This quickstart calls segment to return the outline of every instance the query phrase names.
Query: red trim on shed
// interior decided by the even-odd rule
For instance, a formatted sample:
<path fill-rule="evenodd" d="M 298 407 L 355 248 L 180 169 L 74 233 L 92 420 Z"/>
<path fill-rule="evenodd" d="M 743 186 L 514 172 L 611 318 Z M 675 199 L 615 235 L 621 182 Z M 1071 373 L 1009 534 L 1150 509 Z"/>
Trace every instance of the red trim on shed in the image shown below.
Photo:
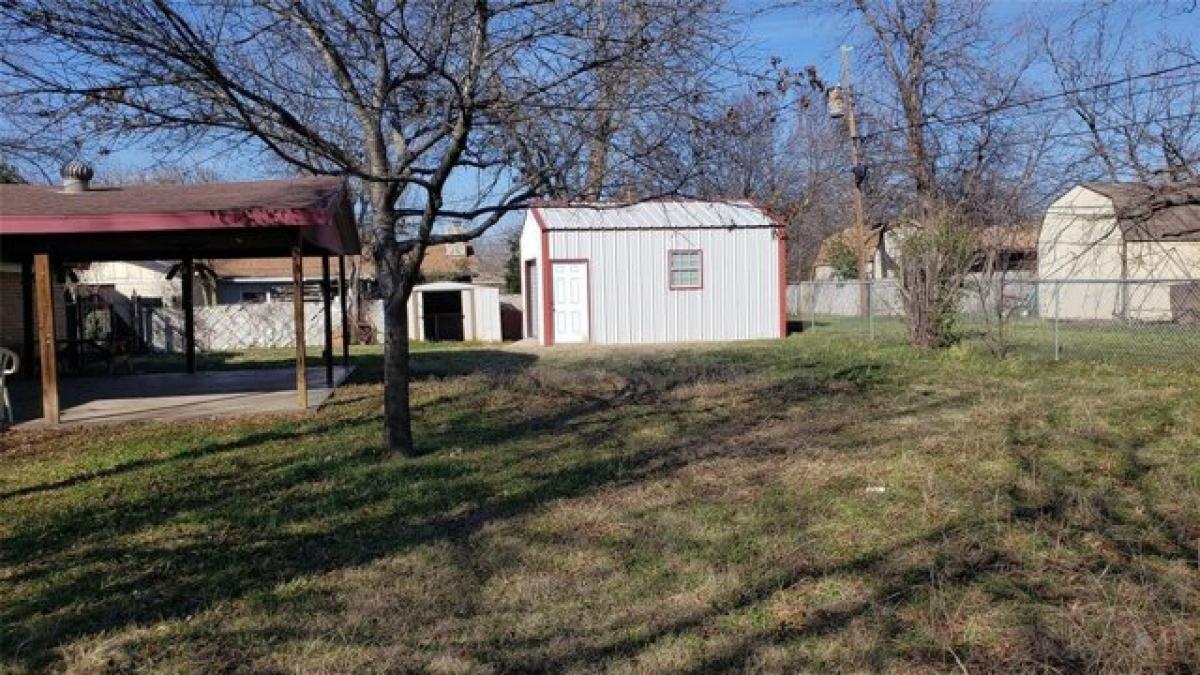
<path fill-rule="evenodd" d="M 781 226 L 775 232 L 778 242 L 779 309 L 780 327 L 780 338 L 787 338 L 787 267 L 787 240 L 786 229 Z"/>
<path fill-rule="evenodd" d="M 539 209 L 532 207 L 531 212 L 540 230 L 541 250 L 542 296 L 542 310 L 543 314 L 542 331 L 542 343 L 547 346 L 552 346 L 554 342 L 554 334 L 552 301 L 553 297 L 552 276 L 549 253 L 549 234 Z"/>

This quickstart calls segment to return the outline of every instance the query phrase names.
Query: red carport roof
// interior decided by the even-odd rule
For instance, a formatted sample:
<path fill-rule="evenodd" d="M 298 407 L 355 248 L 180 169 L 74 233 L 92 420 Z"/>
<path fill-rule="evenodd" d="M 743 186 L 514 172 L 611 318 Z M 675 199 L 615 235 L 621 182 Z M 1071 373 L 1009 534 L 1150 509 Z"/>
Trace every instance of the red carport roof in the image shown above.
<path fill-rule="evenodd" d="M 299 242 L 307 253 L 359 253 L 360 246 L 344 180 L 328 176 L 259 181 L 178 185 L 142 185 L 91 189 L 77 193 L 66 193 L 55 187 L 20 185 L 0 185 L 0 236 L 4 236 L 5 248 L 26 254 L 37 248 L 40 241 L 61 257 L 78 258 L 94 243 L 99 260 L 120 254 L 112 248 L 122 242 L 129 250 L 129 259 L 177 253 L 200 244 L 197 256 L 287 255 L 290 243 Z"/>

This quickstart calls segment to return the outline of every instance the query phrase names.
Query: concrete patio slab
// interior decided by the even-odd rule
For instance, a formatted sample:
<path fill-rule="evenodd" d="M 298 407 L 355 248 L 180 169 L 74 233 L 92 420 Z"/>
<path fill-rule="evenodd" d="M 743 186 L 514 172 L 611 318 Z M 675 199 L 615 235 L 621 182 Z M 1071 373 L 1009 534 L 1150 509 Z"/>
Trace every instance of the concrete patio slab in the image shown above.
<path fill-rule="evenodd" d="M 295 370 L 291 368 L 271 368 L 198 372 L 194 374 L 163 373 L 66 378 L 60 380 L 61 426 L 120 423 L 145 420 L 170 420 L 202 417 L 296 411 Z M 40 417 L 40 390 L 37 382 L 23 381 L 10 384 L 17 423 L 14 428 L 36 428 L 45 426 Z M 354 368 L 334 367 L 334 387 L 327 386 L 323 367 L 307 368 L 308 409 L 316 409 L 327 400 Z"/>

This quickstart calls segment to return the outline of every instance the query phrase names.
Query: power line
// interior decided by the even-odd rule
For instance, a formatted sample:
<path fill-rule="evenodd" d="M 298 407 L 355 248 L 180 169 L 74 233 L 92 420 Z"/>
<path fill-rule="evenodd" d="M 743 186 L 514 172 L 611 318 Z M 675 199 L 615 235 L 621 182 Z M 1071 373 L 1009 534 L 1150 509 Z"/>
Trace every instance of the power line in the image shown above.
<path fill-rule="evenodd" d="M 1129 121 L 1088 130 L 1080 130 L 1050 134 L 1039 138 L 1029 139 L 1003 140 L 1002 144 L 1006 146 L 1018 146 L 1039 144 L 1046 141 L 1079 136 L 1084 136 L 1102 132 L 1112 131 L 1134 126 L 1141 126 L 1149 124 L 1167 122 L 1200 116 L 1200 111 L 1189 112 Z M 874 162 L 867 162 L 872 166 L 883 166 L 909 164 L 909 159 L 888 159 Z M 932 160 L 947 156 L 948 152 L 930 156 Z"/>
<path fill-rule="evenodd" d="M 1034 104 L 1083 93 L 1100 90 L 1142 79 L 1157 77 L 1200 65 L 1200 60 L 1139 74 L 1133 75 L 1088 86 L 1011 102 L 944 118 L 928 118 L 914 125 L 902 125 L 871 132 L 862 137 L 869 138 L 881 135 L 923 128 L 936 124 L 949 124 L 972 121 L 977 118 L 1013 108 L 1025 107 Z"/>

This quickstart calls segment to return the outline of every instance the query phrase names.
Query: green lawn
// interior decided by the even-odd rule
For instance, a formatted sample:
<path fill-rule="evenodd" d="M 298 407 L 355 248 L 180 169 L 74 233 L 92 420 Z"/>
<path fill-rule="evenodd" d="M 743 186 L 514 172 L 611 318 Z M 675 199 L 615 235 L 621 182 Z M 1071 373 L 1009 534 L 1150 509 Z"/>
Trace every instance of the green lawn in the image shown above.
<path fill-rule="evenodd" d="M 1185 672 L 1200 664 L 1200 381 L 1196 370 L 1017 360 L 997 362 L 961 348 L 934 355 L 818 332 L 779 342 L 671 349 L 560 349 L 540 354 L 490 348 L 420 351 L 414 402 L 423 457 L 410 461 L 380 454 L 379 352 L 359 350 L 357 379 L 317 413 L 0 436 L 0 671 L 153 672 L 455 672 L 926 671 Z"/>
<path fill-rule="evenodd" d="M 1057 327 L 1052 319 L 1026 318 L 1011 318 L 1006 325 L 1006 338 L 1011 353 L 1032 360 L 1076 360 L 1148 365 L 1192 364 L 1195 354 L 1200 353 L 1200 326 L 1183 324 L 1103 321 L 1061 321 Z M 903 317 L 876 317 L 869 319 L 853 316 L 818 315 L 814 317 L 792 318 L 808 327 L 808 323 L 815 319 L 816 331 L 865 338 L 896 345 L 906 342 L 905 325 Z M 989 351 L 984 337 L 990 329 L 981 318 L 960 318 L 953 329 L 961 343 L 961 348 L 983 352 Z"/>

